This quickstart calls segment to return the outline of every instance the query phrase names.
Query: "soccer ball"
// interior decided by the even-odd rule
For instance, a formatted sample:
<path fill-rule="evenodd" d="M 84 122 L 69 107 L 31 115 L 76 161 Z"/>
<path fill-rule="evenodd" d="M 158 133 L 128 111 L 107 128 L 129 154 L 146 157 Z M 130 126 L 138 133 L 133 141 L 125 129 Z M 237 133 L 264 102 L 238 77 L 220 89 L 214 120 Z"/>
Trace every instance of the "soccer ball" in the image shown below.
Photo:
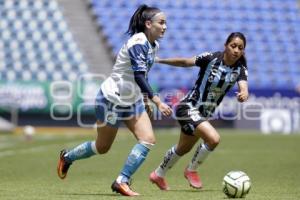
<path fill-rule="evenodd" d="M 27 140 L 31 140 L 33 136 L 34 136 L 36 132 L 34 127 L 29 125 L 26 125 L 23 129 L 23 133 L 24 135 Z"/>
<path fill-rule="evenodd" d="M 249 192 L 251 187 L 251 182 L 249 177 L 245 172 L 239 171 L 231 171 L 224 176 L 222 186 L 223 184 L 223 192 L 230 198 L 242 198 L 246 196 Z"/>

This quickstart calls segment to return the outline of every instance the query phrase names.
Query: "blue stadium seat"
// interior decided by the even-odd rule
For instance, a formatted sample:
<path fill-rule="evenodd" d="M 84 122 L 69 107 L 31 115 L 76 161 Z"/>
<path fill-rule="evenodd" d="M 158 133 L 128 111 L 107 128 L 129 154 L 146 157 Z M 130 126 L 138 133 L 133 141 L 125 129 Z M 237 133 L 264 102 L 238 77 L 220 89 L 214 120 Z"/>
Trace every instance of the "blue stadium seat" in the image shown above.
<path fill-rule="evenodd" d="M 3 79 L 8 81 L 21 80 L 27 81 L 36 80 L 41 81 L 64 80 L 75 81 L 78 75 L 88 71 L 87 67 L 80 69 L 77 67 L 86 65 L 78 48 L 59 8 L 56 0 L 42 0 L 38 1 L 32 0 L 12 1 L 0 0 L 1 10 L 0 39 L 0 43 L 4 48 L 0 52 L 3 54 L 0 60 L 0 71 Z M 68 66 L 70 70 L 64 71 L 61 67 Z"/>
<path fill-rule="evenodd" d="M 217 0 L 207 1 L 185 0 L 148 1 L 136 0 L 128 2 L 124 0 L 110 1 L 112 0 L 92 0 L 93 4 L 93 9 L 98 17 L 98 22 L 107 38 L 115 54 L 118 52 L 121 44 L 127 38 L 120 36 L 120 30 L 126 31 L 129 18 L 134 10 L 139 4 L 144 3 L 157 6 L 167 13 L 168 29 L 165 38 L 161 41 L 159 57 L 188 56 L 192 56 L 205 51 L 213 51 L 222 50 L 224 41 L 229 33 L 235 31 L 241 31 L 246 35 L 248 43 L 247 42 L 246 54 L 248 59 L 249 75 L 249 81 L 252 87 L 282 87 L 287 86 L 292 87 L 291 84 L 295 84 L 295 76 L 289 74 L 295 74 L 299 75 L 300 31 L 299 25 L 300 21 L 298 4 L 297 0 L 290 0 L 283 3 L 279 1 L 267 1 L 253 0 L 237 1 L 233 0 L 221 1 Z M 191 86 L 184 77 L 190 77 L 190 71 L 183 71 L 177 70 L 170 71 L 163 67 L 158 67 L 153 74 L 158 75 L 149 78 L 165 87 L 170 87 L 175 88 L 179 86 Z M 166 79 L 158 74 L 171 73 L 173 78 Z M 284 78 L 276 81 L 278 74 L 286 74 L 288 78 Z M 119 14 L 120 18 L 115 17 L 111 18 L 111 12 Z M 265 75 L 266 71 L 268 74 L 267 78 Z"/>

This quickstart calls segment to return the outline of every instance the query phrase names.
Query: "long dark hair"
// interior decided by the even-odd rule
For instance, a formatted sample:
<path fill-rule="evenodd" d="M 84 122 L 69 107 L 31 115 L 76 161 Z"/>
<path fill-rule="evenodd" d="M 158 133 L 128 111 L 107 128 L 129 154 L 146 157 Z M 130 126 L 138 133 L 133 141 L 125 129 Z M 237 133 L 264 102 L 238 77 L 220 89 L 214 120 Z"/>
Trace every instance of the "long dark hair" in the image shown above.
<path fill-rule="evenodd" d="M 162 11 L 161 10 L 155 7 L 150 7 L 145 4 L 143 4 L 139 6 L 133 15 L 130 20 L 128 29 L 126 32 L 127 34 L 131 36 L 135 34 L 135 33 L 144 32 L 145 30 L 145 21 L 150 20 L 158 13 Z"/>
<path fill-rule="evenodd" d="M 244 44 L 244 48 L 246 48 L 246 38 L 244 34 L 240 32 L 232 32 L 227 38 L 225 44 L 226 45 L 228 45 L 233 39 L 237 37 L 241 39 L 242 40 Z M 238 60 L 240 61 L 244 64 L 247 65 L 247 61 L 245 55 L 242 55 L 240 59 Z"/>

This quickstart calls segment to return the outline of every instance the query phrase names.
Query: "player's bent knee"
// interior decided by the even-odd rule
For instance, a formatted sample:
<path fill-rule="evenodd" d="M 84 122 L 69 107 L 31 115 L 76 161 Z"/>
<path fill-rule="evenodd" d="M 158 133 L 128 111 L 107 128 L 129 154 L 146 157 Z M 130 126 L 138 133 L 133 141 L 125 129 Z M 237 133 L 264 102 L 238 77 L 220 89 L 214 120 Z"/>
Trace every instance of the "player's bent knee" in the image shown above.
<path fill-rule="evenodd" d="M 146 142 L 152 145 L 152 146 L 156 144 L 156 142 L 155 138 L 153 138 L 146 141 Z"/>
<path fill-rule="evenodd" d="M 218 135 L 215 136 L 209 139 L 209 141 L 207 141 L 207 143 L 210 149 L 212 150 L 216 148 L 220 142 L 220 136 Z"/>
<path fill-rule="evenodd" d="M 176 153 L 178 156 L 182 156 L 190 152 L 192 148 L 186 148 L 184 149 L 176 149 Z"/>
<path fill-rule="evenodd" d="M 95 146 L 97 147 L 97 151 L 99 154 L 103 154 L 107 153 L 110 149 L 111 146 L 109 145 L 105 146 Z"/>
<path fill-rule="evenodd" d="M 154 142 L 152 142 L 140 140 L 139 143 L 145 146 L 149 149 L 151 149 L 155 144 L 155 140 L 154 138 Z"/>
<path fill-rule="evenodd" d="M 97 149 L 98 153 L 100 154 L 104 154 L 108 152 L 110 148 L 99 148 L 101 149 Z"/>
<path fill-rule="evenodd" d="M 139 141 L 140 143 L 143 142 L 145 143 L 154 145 L 156 142 L 156 140 L 154 136 L 149 136 L 147 137 L 143 137 L 139 138 Z"/>

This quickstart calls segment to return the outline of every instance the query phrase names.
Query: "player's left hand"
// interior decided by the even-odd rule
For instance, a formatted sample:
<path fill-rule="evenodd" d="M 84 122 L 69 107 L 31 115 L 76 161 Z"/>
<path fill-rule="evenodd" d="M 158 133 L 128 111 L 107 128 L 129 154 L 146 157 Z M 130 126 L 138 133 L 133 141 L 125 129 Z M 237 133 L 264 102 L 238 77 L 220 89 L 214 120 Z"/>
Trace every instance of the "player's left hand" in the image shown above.
<path fill-rule="evenodd" d="M 172 110 L 170 106 L 168 106 L 165 102 L 164 104 L 163 102 L 159 104 L 158 107 L 158 108 L 163 115 L 166 116 L 170 116 L 172 114 Z"/>
<path fill-rule="evenodd" d="M 249 93 L 246 91 L 242 91 L 240 92 L 236 92 L 236 96 L 238 101 L 240 102 L 244 102 L 247 101 L 248 97 L 249 97 Z"/>

